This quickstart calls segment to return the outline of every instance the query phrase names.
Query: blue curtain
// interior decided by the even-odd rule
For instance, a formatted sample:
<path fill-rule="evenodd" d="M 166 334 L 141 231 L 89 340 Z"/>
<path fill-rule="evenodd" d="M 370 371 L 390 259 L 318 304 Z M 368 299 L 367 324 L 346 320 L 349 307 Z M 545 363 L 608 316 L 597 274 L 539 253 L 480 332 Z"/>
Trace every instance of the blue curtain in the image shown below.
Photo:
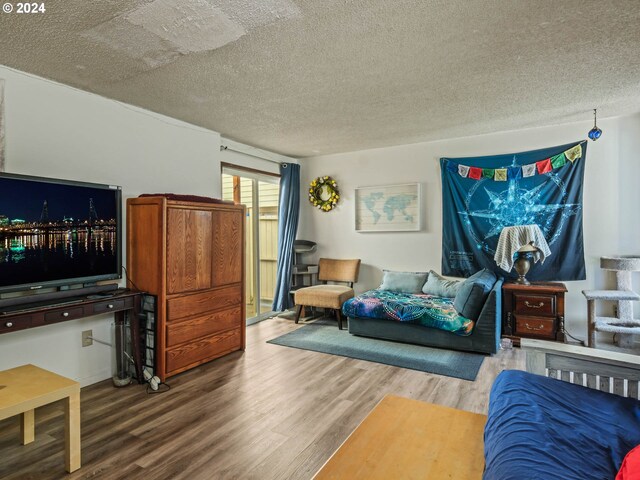
<path fill-rule="evenodd" d="M 280 169 L 281 176 L 279 193 L 278 230 L 278 248 L 276 284 L 272 309 L 277 312 L 283 311 L 293 306 L 290 294 L 292 266 L 294 253 L 293 249 L 297 231 L 299 216 L 300 194 L 300 168 L 298 164 L 281 164 Z"/>
<path fill-rule="evenodd" d="M 505 273 L 496 264 L 493 258 L 500 233 L 504 226 L 532 224 L 539 225 L 552 252 L 544 263 L 534 265 L 526 278 L 536 281 L 583 280 L 586 276 L 583 245 L 582 210 L 583 182 L 587 145 L 585 140 L 549 148 L 504 155 L 441 159 L 443 200 L 442 274 L 465 278 L 485 267 L 507 278 L 517 278 L 516 272 Z M 559 161 L 551 170 L 529 176 L 524 174 L 522 167 L 540 161 L 548 162 Z M 562 153 L 581 144 L 581 157 L 572 161 L 567 160 Z M 482 178 L 474 179 L 464 170 L 469 167 L 482 168 Z M 507 172 L 502 181 L 494 181 L 493 170 L 506 168 Z"/>

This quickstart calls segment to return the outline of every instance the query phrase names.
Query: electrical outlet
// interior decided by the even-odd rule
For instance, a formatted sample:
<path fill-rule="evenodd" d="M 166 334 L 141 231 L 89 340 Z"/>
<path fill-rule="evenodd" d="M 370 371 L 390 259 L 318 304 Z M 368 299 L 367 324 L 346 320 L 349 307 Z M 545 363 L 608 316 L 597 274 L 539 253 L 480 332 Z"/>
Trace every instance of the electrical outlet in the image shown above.
<path fill-rule="evenodd" d="M 87 330 L 82 332 L 82 347 L 87 347 L 92 345 L 93 343 L 93 337 L 92 330 Z"/>

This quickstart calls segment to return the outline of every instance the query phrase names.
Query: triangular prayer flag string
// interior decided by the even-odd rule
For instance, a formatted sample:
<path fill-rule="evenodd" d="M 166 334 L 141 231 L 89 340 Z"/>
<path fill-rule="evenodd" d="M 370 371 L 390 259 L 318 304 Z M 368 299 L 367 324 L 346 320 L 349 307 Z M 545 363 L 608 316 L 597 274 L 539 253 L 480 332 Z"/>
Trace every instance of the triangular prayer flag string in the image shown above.
<path fill-rule="evenodd" d="M 507 174 L 508 180 L 516 180 L 522 178 L 522 168 L 518 166 L 509 166 L 511 167 L 507 167 Z"/>
<path fill-rule="evenodd" d="M 482 176 L 482 169 L 477 167 L 470 167 L 468 177 L 471 178 L 478 180 L 483 177 Z"/>
<path fill-rule="evenodd" d="M 551 164 L 553 169 L 559 168 L 565 165 L 566 163 L 566 158 L 564 152 L 560 154 L 552 157 L 551 158 Z"/>
<path fill-rule="evenodd" d="M 538 173 L 540 174 L 549 173 L 552 169 L 551 162 L 549 158 L 546 159 L 535 163 Z"/>
<path fill-rule="evenodd" d="M 501 169 L 496 169 L 495 172 L 494 180 L 497 181 L 506 181 L 507 179 L 507 170 L 508 169 L 505 168 Z"/>
<path fill-rule="evenodd" d="M 564 152 L 565 155 L 567 159 L 573 163 L 575 160 L 582 157 L 582 148 L 581 144 L 579 144 Z"/>
<path fill-rule="evenodd" d="M 535 164 L 523 165 L 522 168 L 522 176 L 525 178 L 535 175 L 536 169 L 536 164 L 534 163 Z"/>
<path fill-rule="evenodd" d="M 545 174 L 551 172 L 555 169 L 561 168 L 567 164 L 567 160 L 573 163 L 582 157 L 582 142 L 567 150 L 551 157 L 534 163 L 518 166 L 514 165 L 498 168 L 489 168 L 473 167 L 459 164 L 450 160 L 446 161 L 446 170 L 453 173 L 457 172 L 461 177 L 479 180 L 483 178 L 499 181 L 515 180 L 529 177 L 539 174 Z M 514 154 L 514 164 L 516 160 Z"/>

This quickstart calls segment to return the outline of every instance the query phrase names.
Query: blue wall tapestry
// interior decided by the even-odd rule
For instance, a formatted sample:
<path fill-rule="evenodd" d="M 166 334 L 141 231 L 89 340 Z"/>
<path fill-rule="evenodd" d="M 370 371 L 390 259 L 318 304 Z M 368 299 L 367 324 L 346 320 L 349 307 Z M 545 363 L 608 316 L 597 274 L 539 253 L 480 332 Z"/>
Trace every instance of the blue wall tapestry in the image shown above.
<path fill-rule="evenodd" d="M 521 153 L 481 157 L 441 158 L 443 197 L 443 218 L 442 273 L 449 276 L 468 277 L 484 267 L 508 278 L 517 278 L 515 272 L 507 273 L 498 267 L 493 258 L 501 229 L 507 226 L 536 224 L 540 227 L 552 253 L 543 263 L 535 263 L 526 277 L 531 281 L 585 280 L 582 217 L 583 182 L 586 152 L 586 140 L 570 144 Z"/>

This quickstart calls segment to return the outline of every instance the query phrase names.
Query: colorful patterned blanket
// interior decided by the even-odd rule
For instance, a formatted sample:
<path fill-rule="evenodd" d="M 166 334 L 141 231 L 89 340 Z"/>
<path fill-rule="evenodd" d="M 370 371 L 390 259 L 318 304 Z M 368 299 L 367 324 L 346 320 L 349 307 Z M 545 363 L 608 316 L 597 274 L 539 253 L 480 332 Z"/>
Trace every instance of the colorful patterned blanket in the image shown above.
<path fill-rule="evenodd" d="M 453 299 L 424 294 L 408 294 L 382 290 L 370 290 L 348 300 L 343 306 L 343 313 L 349 317 L 359 317 L 384 319 L 414 323 L 451 332 L 458 335 L 467 336 L 471 334 L 474 326 L 474 321 L 459 315 L 453 306 Z"/>

